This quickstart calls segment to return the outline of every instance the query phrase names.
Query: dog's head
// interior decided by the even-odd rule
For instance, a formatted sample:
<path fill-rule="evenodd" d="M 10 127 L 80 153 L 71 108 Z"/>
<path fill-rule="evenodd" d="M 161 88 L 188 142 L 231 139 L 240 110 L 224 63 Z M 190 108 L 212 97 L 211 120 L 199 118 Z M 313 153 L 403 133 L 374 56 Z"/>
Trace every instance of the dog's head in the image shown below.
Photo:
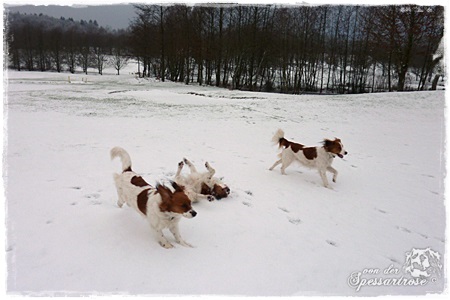
<path fill-rule="evenodd" d="M 172 181 L 172 189 L 162 185 L 158 184 L 156 187 L 157 191 L 161 196 L 162 201 L 159 206 L 161 211 L 170 213 L 179 214 L 187 218 L 192 218 L 197 215 L 196 211 L 192 209 L 191 201 L 186 194 L 183 187 L 179 185 Z"/>
<path fill-rule="evenodd" d="M 201 188 L 201 194 L 206 195 L 210 195 L 214 196 L 217 200 L 228 197 L 230 193 L 230 189 L 226 184 L 222 183 L 220 179 L 213 177 L 208 183 L 204 182 L 202 183 Z"/>
<path fill-rule="evenodd" d="M 211 195 L 212 194 L 216 199 L 227 198 L 230 193 L 230 188 L 226 185 L 222 183 L 215 183 L 213 186 Z"/>
<path fill-rule="evenodd" d="M 344 148 L 344 147 L 340 139 L 339 138 L 335 138 L 335 140 L 333 140 L 325 139 L 323 142 L 324 147 L 327 152 L 334 154 L 341 158 L 345 157 L 343 156 L 348 154 L 348 153 Z"/>

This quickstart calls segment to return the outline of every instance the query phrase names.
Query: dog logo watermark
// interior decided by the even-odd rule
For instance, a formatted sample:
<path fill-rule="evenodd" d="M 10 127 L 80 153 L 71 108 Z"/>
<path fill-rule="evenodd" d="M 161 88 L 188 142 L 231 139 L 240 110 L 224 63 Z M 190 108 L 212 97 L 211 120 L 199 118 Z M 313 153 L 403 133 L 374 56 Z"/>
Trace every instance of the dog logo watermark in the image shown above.
<path fill-rule="evenodd" d="M 384 269 L 374 268 L 365 268 L 361 271 L 352 272 L 346 283 L 358 293 L 363 287 L 388 286 L 423 286 L 429 284 L 430 282 L 435 283 L 438 279 L 442 277 L 442 269 L 441 256 L 438 252 L 434 251 L 429 248 L 423 249 L 416 249 L 414 248 L 410 251 L 406 252 L 405 259 L 405 263 L 400 267 L 395 267 L 393 263 Z"/>
<path fill-rule="evenodd" d="M 406 259 L 405 263 L 403 267 L 405 272 L 410 274 L 413 278 L 429 278 L 433 276 L 441 278 L 442 265 L 440 261 L 441 257 L 439 253 L 430 249 L 431 248 L 423 249 L 417 249 L 413 248 L 411 251 L 406 253 Z"/>

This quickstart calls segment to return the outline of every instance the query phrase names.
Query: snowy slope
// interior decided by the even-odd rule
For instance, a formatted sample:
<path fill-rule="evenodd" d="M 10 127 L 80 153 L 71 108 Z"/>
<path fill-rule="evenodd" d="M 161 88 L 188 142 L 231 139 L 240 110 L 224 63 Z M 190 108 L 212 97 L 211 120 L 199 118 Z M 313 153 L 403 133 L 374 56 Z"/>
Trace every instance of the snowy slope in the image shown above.
<path fill-rule="evenodd" d="M 7 90 L 7 123 L 4 178 L 7 195 L 7 288 L 9 293 L 38 295 L 139 294 L 286 296 L 291 295 L 379 295 L 436 293 L 443 290 L 445 277 L 421 286 L 364 286 L 358 292 L 346 283 L 353 272 L 373 268 L 382 271 L 390 266 L 401 269 L 408 251 L 430 247 L 445 258 L 444 155 L 444 92 L 398 93 L 328 96 L 253 93 L 138 79 L 124 71 L 122 76 L 71 75 L 71 84 L 66 74 L 19 72 L 9 71 Z M 120 168 L 119 161 L 109 161 L 109 150 L 114 146 L 124 147 L 130 153 L 135 171 L 141 174 L 151 183 L 174 176 L 178 161 L 187 156 L 200 170 L 208 160 L 232 190 L 230 198 L 195 204 L 198 217 L 180 222 L 181 235 L 196 248 L 162 249 L 152 237 L 147 223 L 129 207 L 118 208 L 111 174 Z M 316 171 L 294 165 L 287 169 L 287 177 L 268 169 L 277 158 L 278 149 L 270 143 L 273 133 L 281 127 L 288 138 L 309 145 L 318 145 L 323 138 L 340 137 L 349 153 L 345 160 L 335 159 L 334 166 L 339 172 L 337 183 L 332 183 L 333 190 L 324 188 Z"/>

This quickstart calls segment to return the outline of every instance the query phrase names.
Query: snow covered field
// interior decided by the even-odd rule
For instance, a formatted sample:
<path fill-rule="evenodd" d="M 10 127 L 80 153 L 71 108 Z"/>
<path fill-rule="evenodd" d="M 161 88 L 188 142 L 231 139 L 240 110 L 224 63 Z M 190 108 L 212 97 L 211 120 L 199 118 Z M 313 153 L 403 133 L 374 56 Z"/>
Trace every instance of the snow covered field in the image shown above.
<path fill-rule="evenodd" d="M 4 180 L 7 202 L 7 291 L 11 294 L 54 295 L 125 294 L 138 295 L 240 295 L 253 296 L 332 295 L 350 296 L 440 293 L 444 289 L 445 275 L 432 274 L 422 286 L 393 285 L 388 279 L 413 276 L 403 270 L 406 254 L 412 250 L 429 248 L 441 254 L 440 264 L 445 261 L 444 152 L 444 91 L 330 96 L 253 93 L 138 79 L 131 75 L 71 75 L 67 74 L 9 71 L 7 86 Z M 120 161 L 110 161 L 109 149 L 120 145 L 130 153 L 134 169 L 150 183 L 174 176 L 179 160 L 186 156 L 201 170 L 208 160 L 232 190 L 230 197 L 220 201 L 195 203 L 197 218 L 180 220 L 182 237 L 196 248 L 175 247 L 169 250 L 160 247 L 154 239 L 145 220 L 129 207 L 118 208 L 112 173 L 120 170 Z M 333 190 L 324 188 L 317 172 L 295 164 L 287 169 L 287 177 L 268 169 L 277 158 L 278 149 L 269 142 L 278 127 L 286 131 L 286 137 L 307 145 L 318 145 L 323 138 L 341 138 L 349 155 L 343 160 L 336 158 L 333 166 L 339 171 L 337 183 L 332 183 Z M 369 286 L 369 278 L 383 279 L 383 285 Z"/>

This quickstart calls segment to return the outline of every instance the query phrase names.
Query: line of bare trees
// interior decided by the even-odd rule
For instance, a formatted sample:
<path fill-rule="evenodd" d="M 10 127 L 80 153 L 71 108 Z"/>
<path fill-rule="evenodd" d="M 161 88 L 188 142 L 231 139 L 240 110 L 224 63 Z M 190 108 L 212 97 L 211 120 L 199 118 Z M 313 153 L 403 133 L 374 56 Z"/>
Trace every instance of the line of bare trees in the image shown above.
<path fill-rule="evenodd" d="M 413 87 L 412 82 L 419 82 L 414 88 L 423 89 L 433 72 L 442 72 L 435 69 L 443 55 L 435 55 L 443 35 L 444 24 L 443 7 L 410 5 L 396 6 L 259 6 L 237 5 L 194 6 L 178 5 L 165 6 L 157 5 L 135 5 L 137 16 L 130 26 L 132 52 L 142 64 L 140 72 L 143 76 L 154 76 L 175 81 L 221 86 L 237 89 L 288 92 L 293 93 L 316 92 L 353 93 L 383 90 L 404 90 Z"/>
<path fill-rule="evenodd" d="M 89 68 L 95 68 L 100 75 L 107 64 L 114 66 L 118 72 L 123 66 L 127 60 L 125 47 L 128 36 L 126 30 L 112 31 L 99 26 L 96 21 L 78 21 L 62 18 L 58 19 L 44 15 L 12 13 L 8 15 L 6 40 L 8 45 L 9 63 L 10 67 L 18 70 L 43 71 L 55 71 L 60 72 L 67 71 L 74 73 L 77 68 L 81 68 L 86 74 Z"/>
<path fill-rule="evenodd" d="M 433 75 L 433 88 L 444 73 L 439 64 L 444 55 L 439 49 L 444 29 L 443 7 L 409 5 L 393 6 L 339 6 L 213 5 L 140 5 L 135 5 L 136 15 L 128 29 L 119 31 L 106 30 L 94 22 L 76 22 L 62 19 L 50 21 L 50 17 L 9 14 L 7 36 L 10 66 L 17 69 L 38 70 L 74 71 L 77 66 L 87 72 L 87 68 L 95 66 L 101 75 L 106 58 L 113 58 L 119 72 L 122 62 L 131 57 L 138 60 L 138 73 L 144 77 L 153 76 L 165 80 L 219 86 L 237 89 L 291 93 L 354 93 L 428 88 Z"/>

